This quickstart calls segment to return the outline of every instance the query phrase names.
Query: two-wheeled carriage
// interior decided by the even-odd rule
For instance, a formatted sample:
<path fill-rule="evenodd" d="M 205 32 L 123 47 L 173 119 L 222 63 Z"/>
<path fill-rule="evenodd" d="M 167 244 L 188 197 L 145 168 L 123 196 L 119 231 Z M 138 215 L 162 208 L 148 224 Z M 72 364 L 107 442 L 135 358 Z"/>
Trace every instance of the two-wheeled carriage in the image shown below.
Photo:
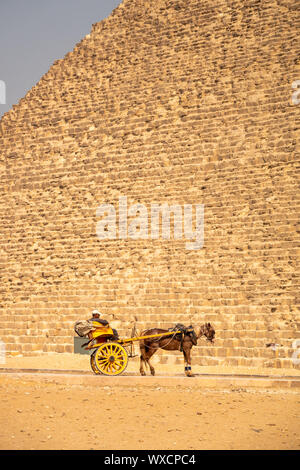
<path fill-rule="evenodd" d="M 90 330 L 87 334 L 89 341 L 81 346 L 82 350 L 78 353 L 86 354 L 86 351 L 90 351 L 90 362 L 92 370 L 96 374 L 102 374 L 110 376 L 115 376 L 123 373 L 127 367 L 129 358 L 135 357 L 133 343 L 139 341 L 146 339 L 168 337 L 168 336 L 173 337 L 182 331 L 174 329 L 164 333 L 155 334 L 144 336 L 135 336 L 135 328 L 132 332 L 132 336 L 130 338 L 120 339 L 116 339 L 114 331 L 108 326 L 101 326 L 95 322 L 91 322 L 92 324 Z M 75 330 L 81 337 L 86 335 L 79 334 L 75 327 Z"/>

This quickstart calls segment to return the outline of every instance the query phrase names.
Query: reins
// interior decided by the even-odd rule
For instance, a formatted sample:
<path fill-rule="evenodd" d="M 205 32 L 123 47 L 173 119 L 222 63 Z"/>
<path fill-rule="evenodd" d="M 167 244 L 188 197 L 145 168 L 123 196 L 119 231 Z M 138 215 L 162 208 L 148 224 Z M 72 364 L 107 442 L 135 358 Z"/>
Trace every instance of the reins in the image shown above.
<path fill-rule="evenodd" d="M 168 343 L 163 346 L 168 346 L 170 343 L 178 333 L 176 330 L 171 337 Z M 158 342 L 165 336 L 163 335 L 159 337 L 152 342 Z M 148 345 L 144 345 L 149 349 L 153 350 L 157 350 L 159 348 L 155 348 Z M 147 329 L 142 332 L 142 334 L 146 334 L 147 332 L 148 331 L 152 329 Z M 183 331 L 182 333 L 183 335 L 182 342 L 186 335 Z M 195 334 L 197 339 L 197 336 L 194 330 L 193 331 Z"/>
<path fill-rule="evenodd" d="M 172 340 L 173 340 L 176 335 L 177 334 L 178 334 L 176 330 L 171 337 L 169 341 L 165 346 L 168 346 Z M 156 338 L 153 342 L 160 341 L 164 336 L 165 335 Z M 157 350 L 159 348 L 156 348 L 146 345 L 148 349 L 153 349 Z M 148 333 L 146 332 L 150 330 L 151 329 L 146 330 L 142 332 L 143 334 Z"/>

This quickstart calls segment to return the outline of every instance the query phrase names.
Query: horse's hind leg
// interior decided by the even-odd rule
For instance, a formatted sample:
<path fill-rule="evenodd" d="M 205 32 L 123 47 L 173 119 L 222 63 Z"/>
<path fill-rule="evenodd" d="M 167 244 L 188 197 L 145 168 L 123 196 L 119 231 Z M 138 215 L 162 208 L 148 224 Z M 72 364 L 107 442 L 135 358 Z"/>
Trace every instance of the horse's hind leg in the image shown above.
<path fill-rule="evenodd" d="M 155 375 L 155 370 L 153 366 L 151 365 L 150 360 L 150 359 L 153 355 L 159 348 L 158 344 L 157 346 L 153 344 L 152 346 L 151 344 L 151 349 L 148 350 L 146 357 L 147 357 L 146 362 L 149 366 L 152 377 L 153 376 Z"/>
<path fill-rule="evenodd" d="M 140 356 L 140 374 L 143 376 L 147 375 L 146 374 L 144 368 L 144 360 L 142 354 Z"/>
<path fill-rule="evenodd" d="M 140 343 L 140 353 L 141 351 L 140 359 L 140 374 L 143 376 L 147 375 L 146 374 L 144 368 L 144 364 L 146 364 L 146 352 L 144 343 Z"/>

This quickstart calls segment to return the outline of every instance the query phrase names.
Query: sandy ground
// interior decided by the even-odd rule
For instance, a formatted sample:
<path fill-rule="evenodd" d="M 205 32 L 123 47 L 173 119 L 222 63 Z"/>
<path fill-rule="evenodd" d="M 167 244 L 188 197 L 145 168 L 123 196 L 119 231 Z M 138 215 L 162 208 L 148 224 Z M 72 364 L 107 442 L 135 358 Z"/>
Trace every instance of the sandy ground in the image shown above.
<path fill-rule="evenodd" d="M 300 424 L 299 415 L 300 395 L 299 390 L 285 389 L 207 389 L 188 386 L 191 379 L 187 378 L 186 385 L 175 386 L 163 385 L 159 386 L 127 385 L 86 386 L 33 380 L 23 375 L 18 377 L 14 374 L 0 374 L 0 449 L 57 449 L 156 450 L 247 449 L 300 449 Z M 64 369 L 90 371 L 89 357 L 70 354 L 54 354 L 41 357 L 23 357 L 7 358 L 1 368 Z M 195 367 L 194 373 L 231 373 L 265 375 L 299 375 L 299 369 L 259 369 L 220 367 Z M 172 374 L 181 376 L 183 371 L 181 365 L 156 365 L 157 375 Z M 137 360 L 131 360 L 127 373 L 137 374 L 138 368 Z"/>
<path fill-rule="evenodd" d="M 241 449 L 300 449 L 300 422 L 299 417 L 300 391 L 288 389 L 208 389 L 189 386 L 189 377 L 185 385 L 174 386 L 164 385 L 159 386 L 127 385 L 86 386 L 33 380 L 23 375 L 18 377 L 14 374 L 0 374 L 0 449 L 51 449 L 162 450 Z M 52 354 L 41 357 L 7 357 L 1 368 L 30 369 L 62 369 L 90 371 L 89 357 L 71 354 Z M 299 376 L 299 369 L 260 369 L 221 367 L 206 367 L 194 366 L 194 373 L 242 374 Z M 180 364 L 156 365 L 157 375 L 171 374 L 182 376 L 183 368 Z M 131 360 L 126 373 L 138 373 L 138 360 Z"/>
<path fill-rule="evenodd" d="M 0 378 L 0 449 L 94 449 L 117 450 L 127 449 L 162 450 L 182 449 L 187 450 L 216 449 L 300 449 L 299 392 L 288 390 L 231 390 L 191 389 L 188 385 L 179 387 L 107 386 L 102 387 L 36 382 L 26 378 L 9 377 L 5 375 Z"/>

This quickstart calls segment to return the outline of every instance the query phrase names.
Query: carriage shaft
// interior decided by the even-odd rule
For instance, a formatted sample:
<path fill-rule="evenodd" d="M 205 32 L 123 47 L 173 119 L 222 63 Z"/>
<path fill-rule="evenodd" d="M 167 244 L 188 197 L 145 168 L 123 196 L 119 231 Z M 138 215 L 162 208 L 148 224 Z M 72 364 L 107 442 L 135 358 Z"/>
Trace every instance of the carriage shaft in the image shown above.
<path fill-rule="evenodd" d="M 181 333 L 183 333 L 179 330 L 177 331 L 171 331 L 169 332 L 152 335 L 143 336 L 135 337 L 124 339 L 117 341 L 120 343 L 128 343 L 144 339 L 158 338 L 158 337 L 175 335 Z"/>

